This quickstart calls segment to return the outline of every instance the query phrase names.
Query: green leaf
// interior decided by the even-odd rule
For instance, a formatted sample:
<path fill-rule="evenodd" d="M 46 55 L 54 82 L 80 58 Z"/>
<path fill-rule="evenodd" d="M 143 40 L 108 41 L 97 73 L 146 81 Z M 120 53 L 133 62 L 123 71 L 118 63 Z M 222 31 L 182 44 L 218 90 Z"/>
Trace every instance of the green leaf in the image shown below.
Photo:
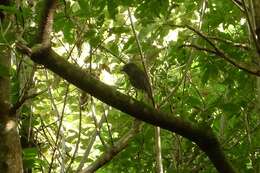
<path fill-rule="evenodd" d="M 36 157 L 38 153 L 36 148 L 27 148 L 23 149 L 23 155 L 25 159 L 32 158 Z"/>
<path fill-rule="evenodd" d="M 200 107 L 202 106 L 202 102 L 196 97 L 192 96 L 188 96 L 186 100 L 187 103 L 192 106 L 195 107 L 195 106 Z"/>
<path fill-rule="evenodd" d="M 122 26 L 120 27 L 115 27 L 111 28 L 111 32 L 115 33 L 116 34 L 129 33 L 131 31 L 129 27 Z"/>
<path fill-rule="evenodd" d="M 114 54 L 118 56 L 119 54 L 118 46 L 117 43 L 113 42 L 109 47 L 110 51 L 112 51 Z"/>
<path fill-rule="evenodd" d="M 109 15 L 112 19 L 116 19 L 116 15 L 118 12 L 117 5 L 115 1 L 116 0 L 107 0 L 107 4 Z"/>
<path fill-rule="evenodd" d="M 216 64 L 208 64 L 205 66 L 205 70 L 202 77 L 201 81 L 204 85 L 205 84 L 209 81 L 210 78 L 214 80 L 216 79 L 218 74 L 218 70 L 216 66 Z"/>
<path fill-rule="evenodd" d="M 236 112 L 240 110 L 240 108 L 237 104 L 231 103 L 227 103 L 222 106 L 222 107 L 224 111 L 231 114 L 235 114 Z"/>
<path fill-rule="evenodd" d="M 0 77 L 7 77 L 11 74 L 8 72 L 10 72 L 8 67 L 5 66 L 0 64 Z"/>
<path fill-rule="evenodd" d="M 16 14 L 21 12 L 14 6 L 11 6 L 7 5 L 9 6 L 5 5 L 0 5 L 0 9 L 10 14 Z"/>

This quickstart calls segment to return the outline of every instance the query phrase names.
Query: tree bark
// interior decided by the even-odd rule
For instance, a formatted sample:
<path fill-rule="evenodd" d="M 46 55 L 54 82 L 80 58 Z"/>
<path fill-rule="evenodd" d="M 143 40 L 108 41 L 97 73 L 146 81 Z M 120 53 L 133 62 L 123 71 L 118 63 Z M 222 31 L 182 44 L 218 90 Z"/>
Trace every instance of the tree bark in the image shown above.
<path fill-rule="evenodd" d="M 0 145 L 0 168 L 1 172 L 10 173 L 23 173 L 22 162 L 22 154 L 21 150 L 20 139 L 17 129 L 17 119 L 13 116 L 9 114 L 10 104 L 10 78 L 9 74 L 10 64 L 10 50 L 6 47 L 1 46 L 0 49 L 1 54 L 0 61 L 0 69 L 5 72 L 1 74 L 0 79 L 0 138 L 1 136 Z"/>
<path fill-rule="evenodd" d="M 142 120 L 153 125 L 160 127 L 179 134 L 185 137 L 194 142 L 204 151 L 215 166 L 218 171 L 222 173 L 234 173 L 236 172 L 226 157 L 219 143 L 217 138 L 210 127 L 202 125 L 194 124 L 173 115 L 166 113 L 158 111 L 142 102 L 136 100 L 119 92 L 115 89 L 94 78 L 91 74 L 70 63 L 56 53 L 50 48 L 43 47 L 40 45 L 36 45 L 32 50 L 31 59 L 35 62 L 39 64 L 43 65 L 47 68 L 60 76 L 69 82 L 105 103 L 126 113 L 140 120 Z"/>

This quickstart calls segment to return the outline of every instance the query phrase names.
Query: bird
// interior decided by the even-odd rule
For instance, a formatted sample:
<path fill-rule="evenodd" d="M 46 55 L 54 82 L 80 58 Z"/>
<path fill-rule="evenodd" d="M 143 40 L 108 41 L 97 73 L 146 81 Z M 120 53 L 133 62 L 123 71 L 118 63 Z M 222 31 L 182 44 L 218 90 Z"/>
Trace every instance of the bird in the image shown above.
<path fill-rule="evenodd" d="M 149 98 L 152 98 L 152 94 L 149 81 L 147 77 L 147 76 L 144 71 L 139 68 L 135 63 L 130 62 L 130 63 L 125 64 L 122 69 L 122 71 L 126 73 L 132 86 L 147 93 Z"/>

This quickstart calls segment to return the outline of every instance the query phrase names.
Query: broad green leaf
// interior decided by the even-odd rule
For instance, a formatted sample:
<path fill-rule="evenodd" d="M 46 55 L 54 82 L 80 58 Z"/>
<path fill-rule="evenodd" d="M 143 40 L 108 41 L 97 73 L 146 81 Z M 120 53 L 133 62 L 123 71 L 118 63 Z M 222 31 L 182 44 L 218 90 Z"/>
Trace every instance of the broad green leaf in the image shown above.
<path fill-rule="evenodd" d="M 5 66 L 0 64 L 0 77 L 8 77 L 10 75 L 9 72 L 9 68 Z"/>
<path fill-rule="evenodd" d="M 112 19 L 115 19 L 116 17 L 116 15 L 118 12 L 116 1 L 117 0 L 107 0 L 107 4 L 109 15 Z"/>

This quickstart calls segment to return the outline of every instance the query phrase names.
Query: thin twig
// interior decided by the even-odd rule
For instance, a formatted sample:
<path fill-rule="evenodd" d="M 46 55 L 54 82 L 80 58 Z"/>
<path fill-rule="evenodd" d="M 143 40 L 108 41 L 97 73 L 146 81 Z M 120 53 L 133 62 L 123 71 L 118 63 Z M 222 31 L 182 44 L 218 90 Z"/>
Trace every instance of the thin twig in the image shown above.
<path fill-rule="evenodd" d="M 244 13 L 245 11 L 240 0 L 231 0 L 239 9 L 240 10 Z"/>
<path fill-rule="evenodd" d="M 138 48 L 141 59 L 142 64 L 147 80 L 149 83 L 149 90 L 151 90 L 147 92 L 150 92 L 151 98 L 150 98 L 154 107 L 156 107 L 155 104 L 155 102 L 153 96 L 153 89 L 151 85 L 151 82 L 149 77 L 147 68 L 146 67 L 145 60 L 141 45 L 136 32 L 133 21 L 131 15 L 130 9 L 128 7 L 128 15 L 129 17 L 132 30 L 133 33 L 136 41 L 137 43 Z"/>
<path fill-rule="evenodd" d="M 208 36 L 209 39 L 211 39 L 215 40 L 220 41 L 227 44 L 231 44 L 231 46 L 241 48 L 247 50 L 247 51 L 251 49 L 249 46 L 249 45 L 246 44 L 233 42 L 232 40 L 229 40 L 217 37 L 212 36 Z"/>
<path fill-rule="evenodd" d="M 255 31 L 253 27 L 252 21 L 250 19 L 249 15 L 250 15 L 246 5 L 245 2 L 245 0 L 242 0 L 242 4 L 245 10 L 246 20 L 247 18 L 249 29 L 250 31 L 254 42 L 256 47 L 257 51 L 260 52 L 260 45 L 258 43 Z"/>
<path fill-rule="evenodd" d="M 65 173 L 69 172 L 70 171 L 69 168 L 70 170 L 71 165 L 74 161 L 78 151 L 79 145 L 81 140 L 82 126 L 82 107 L 80 99 L 79 100 L 79 124 L 78 133 L 78 137 L 75 147 L 73 154 L 67 167 Z"/>
<path fill-rule="evenodd" d="M 178 27 L 187 28 L 194 32 L 205 40 L 208 44 L 212 46 L 215 51 L 211 53 L 215 53 L 218 56 L 224 59 L 230 63 L 231 64 L 237 67 L 242 70 L 254 75 L 259 76 L 260 76 L 260 71 L 259 67 L 253 64 L 248 64 L 235 60 L 227 55 L 226 53 L 219 48 L 204 34 L 192 27 L 187 25 L 175 25 L 167 24 L 170 26 L 174 27 Z M 203 49 L 205 48 L 200 48 Z"/>
<path fill-rule="evenodd" d="M 24 103 L 25 102 L 30 99 L 32 99 L 46 92 L 48 89 L 46 89 L 44 90 L 27 96 L 25 94 L 24 97 L 23 97 L 17 102 L 13 105 L 11 109 L 10 108 L 11 113 L 15 113 Z"/>

